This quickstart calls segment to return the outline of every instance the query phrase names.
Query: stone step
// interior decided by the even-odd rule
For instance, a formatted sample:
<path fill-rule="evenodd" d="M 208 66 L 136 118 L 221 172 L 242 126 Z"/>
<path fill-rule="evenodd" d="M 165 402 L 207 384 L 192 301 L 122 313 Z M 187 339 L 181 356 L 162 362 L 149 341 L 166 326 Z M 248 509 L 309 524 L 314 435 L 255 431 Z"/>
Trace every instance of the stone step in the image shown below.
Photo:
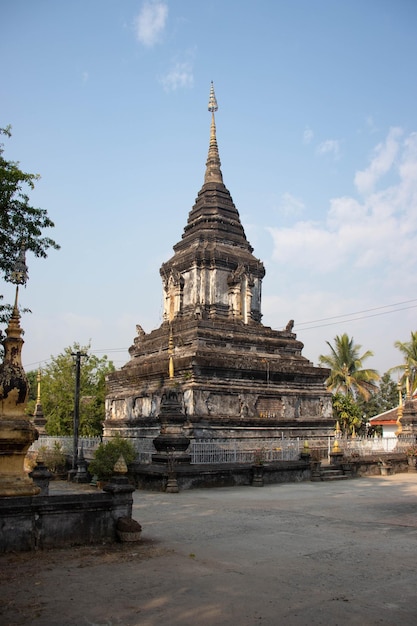
<path fill-rule="evenodd" d="M 346 480 L 352 477 L 350 476 L 345 474 L 331 475 L 327 475 L 325 474 L 320 478 L 324 481 L 344 480 Z"/>
<path fill-rule="evenodd" d="M 346 474 L 340 469 L 326 468 L 322 468 L 321 475 L 321 480 L 323 481 L 340 480 L 345 480 L 351 478 L 351 474 Z"/>

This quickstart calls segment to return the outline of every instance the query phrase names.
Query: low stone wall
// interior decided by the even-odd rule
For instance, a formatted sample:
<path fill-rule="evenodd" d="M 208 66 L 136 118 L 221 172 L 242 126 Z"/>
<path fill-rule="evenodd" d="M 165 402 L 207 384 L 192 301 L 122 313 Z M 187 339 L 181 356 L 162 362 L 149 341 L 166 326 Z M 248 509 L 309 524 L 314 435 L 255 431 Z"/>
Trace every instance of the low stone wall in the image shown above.
<path fill-rule="evenodd" d="M 239 464 L 179 465 L 175 466 L 175 475 L 179 490 L 184 490 L 196 488 L 224 487 L 252 485 L 257 483 L 255 476 L 261 472 L 264 484 L 269 484 L 289 482 L 298 482 L 311 479 L 310 465 L 300 461 L 281 461 L 268 463 L 258 467 L 246 464 Z M 167 467 L 161 464 L 145 464 L 133 463 L 128 468 L 134 477 L 137 488 L 145 490 L 165 491 L 167 485 L 168 475 Z"/>
<path fill-rule="evenodd" d="M 117 520 L 121 517 L 131 517 L 133 500 L 132 496 L 133 486 L 110 483 L 106 488 L 107 492 L 29 497 L 9 497 L 0 499 L 0 552 L 23 551 L 107 542 L 115 541 Z"/>
<path fill-rule="evenodd" d="M 286 462 L 280 462 L 268 464 L 262 467 L 262 472 L 264 484 L 269 484 L 295 482 L 300 482 L 311 479 L 311 471 L 310 464 L 302 461 L 288 461 Z"/>
<path fill-rule="evenodd" d="M 260 466 L 245 464 L 206 464 L 176 465 L 174 474 L 179 491 L 196 488 L 224 487 L 273 484 L 306 481 L 314 479 L 309 461 L 286 461 L 268 462 Z M 389 453 L 377 457 L 373 456 L 344 459 L 340 466 L 343 471 L 353 477 L 376 475 L 381 475 L 380 467 L 381 461 L 388 462 L 392 465 L 392 473 L 408 472 L 407 457 L 403 454 L 397 454 Z M 153 463 L 149 464 L 133 463 L 128 467 L 138 489 L 158 491 L 166 491 L 168 478 L 168 469 L 166 465 Z M 344 470 L 344 465 L 348 465 L 348 471 Z"/>
<path fill-rule="evenodd" d="M 364 476 L 381 475 L 381 471 L 380 468 L 381 462 L 387 463 L 391 465 L 393 474 L 408 472 L 408 462 L 405 454 L 386 453 L 381 455 L 378 457 L 373 456 L 365 457 L 360 457 L 350 461 L 355 475 L 360 476 Z"/>

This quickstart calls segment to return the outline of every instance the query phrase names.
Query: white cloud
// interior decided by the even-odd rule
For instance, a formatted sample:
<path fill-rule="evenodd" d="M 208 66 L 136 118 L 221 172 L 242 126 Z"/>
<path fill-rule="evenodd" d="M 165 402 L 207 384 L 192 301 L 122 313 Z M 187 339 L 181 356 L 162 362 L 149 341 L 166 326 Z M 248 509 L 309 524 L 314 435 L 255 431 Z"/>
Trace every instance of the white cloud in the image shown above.
<path fill-rule="evenodd" d="M 286 215 L 298 215 L 302 213 L 305 207 L 305 206 L 302 200 L 294 196 L 288 192 L 282 194 L 279 205 L 279 210 Z"/>
<path fill-rule="evenodd" d="M 308 127 L 306 127 L 303 134 L 303 142 L 306 144 L 312 143 L 311 142 L 314 137 L 314 132 Z"/>
<path fill-rule="evenodd" d="M 366 124 L 370 132 L 370 133 L 374 133 L 378 131 L 378 129 L 372 116 L 368 116 L 366 119 Z"/>
<path fill-rule="evenodd" d="M 165 2 L 158 0 L 144 1 L 144 3 L 140 12 L 135 21 L 136 29 L 136 35 L 139 42 L 148 47 L 151 47 L 158 42 L 165 27 L 168 15 L 168 6 Z"/>
<path fill-rule="evenodd" d="M 86 71 L 85 70 L 82 74 L 82 82 L 85 83 L 89 80 L 89 73 Z"/>
<path fill-rule="evenodd" d="M 321 273 L 329 271 L 337 264 L 339 255 L 334 245 L 334 239 L 333 234 L 312 221 L 302 221 L 295 224 L 294 228 L 268 228 L 274 243 L 273 260 L 293 267 L 310 268 L 314 262 L 314 268 Z"/>
<path fill-rule="evenodd" d="M 178 88 L 187 87 L 192 87 L 194 79 L 192 63 L 188 62 L 177 62 L 167 74 L 160 78 L 160 82 L 165 90 L 166 91 L 174 91 Z"/>
<path fill-rule="evenodd" d="M 356 172 L 354 181 L 358 192 L 364 195 L 372 192 L 379 179 L 390 170 L 397 155 L 399 148 L 399 140 L 402 134 L 402 129 L 394 127 L 390 129 L 385 142 L 377 145 L 374 150 L 374 156 L 369 166 L 365 170 Z"/>
<path fill-rule="evenodd" d="M 292 228 L 269 228 L 274 244 L 273 260 L 290 267 L 303 268 L 308 275 L 334 273 L 337 281 L 337 272 L 342 268 L 352 276 L 356 275 L 359 286 L 362 271 L 374 272 L 380 282 L 397 282 L 399 288 L 410 289 L 417 279 L 417 265 L 415 251 L 417 247 L 417 133 L 412 133 L 400 144 L 398 138 L 401 134 L 400 129 L 391 129 L 385 142 L 376 147 L 374 158 L 367 169 L 369 180 L 360 187 L 364 191 L 371 189 L 360 202 L 353 197 L 343 196 L 331 199 L 324 224 L 311 221 L 297 221 Z M 388 173 L 395 183 L 377 192 L 372 192 L 373 183 L 382 172 Z"/>
<path fill-rule="evenodd" d="M 321 155 L 332 154 L 336 160 L 340 155 L 340 142 L 337 140 L 329 139 L 321 142 L 317 148 L 317 154 Z"/>

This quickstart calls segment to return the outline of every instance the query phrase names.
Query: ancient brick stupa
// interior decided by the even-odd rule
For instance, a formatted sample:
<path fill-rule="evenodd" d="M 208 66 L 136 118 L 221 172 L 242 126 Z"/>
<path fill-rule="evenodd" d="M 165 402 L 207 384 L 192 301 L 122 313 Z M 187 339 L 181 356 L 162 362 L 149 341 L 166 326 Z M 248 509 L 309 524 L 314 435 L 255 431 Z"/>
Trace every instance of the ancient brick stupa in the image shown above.
<path fill-rule="evenodd" d="M 187 420 L 186 429 L 188 437 L 198 439 L 282 437 L 318 437 L 330 434 L 334 427 L 330 396 L 324 385 L 329 370 L 316 367 L 302 355 L 303 344 L 297 340 L 291 320 L 284 330 L 274 330 L 262 324 L 261 304 L 262 280 L 265 274 L 264 264 L 254 255 L 229 191 L 224 185 L 216 136 L 215 115 L 217 104 L 212 84 L 208 108 L 211 113 L 210 141 L 204 183 L 190 212 L 181 240 L 174 247 L 174 254 L 160 269 L 163 285 L 164 311 L 161 326 L 147 335 L 138 325 L 138 333 L 129 351 L 130 359 L 119 371 L 109 374 L 106 404 L 105 437 L 117 434 L 153 439 L 158 433 L 161 398 L 167 385 L 178 390 Z"/>

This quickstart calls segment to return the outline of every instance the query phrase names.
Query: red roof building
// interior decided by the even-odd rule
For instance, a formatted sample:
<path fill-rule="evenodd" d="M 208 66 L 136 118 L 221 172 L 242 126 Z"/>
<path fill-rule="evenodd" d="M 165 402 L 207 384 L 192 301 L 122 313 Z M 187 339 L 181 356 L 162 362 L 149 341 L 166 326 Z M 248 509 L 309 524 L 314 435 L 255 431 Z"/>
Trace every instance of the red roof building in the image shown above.
<path fill-rule="evenodd" d="M 399 425 L 397 422 L 398 418 L 399 406 L 384 412 L 369 419 L 369 421 L 372 426 L 382 426 L 383 433 L 383 437 L 391 437 L 396 436 L 396 432 L 398 431 Z M 412 402 L 413 407 L 416 412 L 417 410 L 417 395 L 414 395 Z"/>

